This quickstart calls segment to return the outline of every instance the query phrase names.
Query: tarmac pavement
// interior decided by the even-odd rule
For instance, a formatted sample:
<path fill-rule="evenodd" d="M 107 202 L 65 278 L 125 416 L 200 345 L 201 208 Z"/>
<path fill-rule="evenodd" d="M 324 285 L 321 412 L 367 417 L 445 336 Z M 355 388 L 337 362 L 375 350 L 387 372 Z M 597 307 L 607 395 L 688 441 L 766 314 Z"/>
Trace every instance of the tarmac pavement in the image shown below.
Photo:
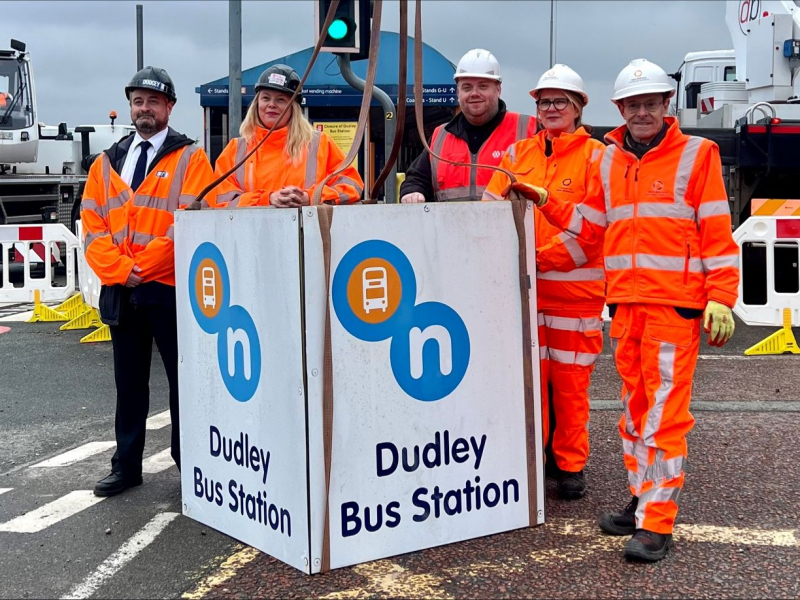
<path fill-rule="evenodd" d="M 145 453 L 150 469 L 143 485 L 114 498 L 94 499 L 90 492 L 96 480 L 108 473 L 113 446 L 114 386 L 110 344 L 79 344 L 86 331 L 58 331 L 58 323 L 31 324 L 0 320 L 0 347 L 3 358 L 0 368 L 0 597 L 340 597 L 717 597 L 788 598 L 800 596 L 800 536 L 797 513 L 800 484 L 800 451 L 796 441 L 800 407 L 800 357 L 743 357 L 743 350 L 764 338 L 772 330 L 739 325 L 733 343 L 720 350 L 703 345 L 695 382 L 693 411 L 697 422 L 689 437 L 689 462 L 673 553 L 656 565 L 627 564 L 620 552 L 625 539 L 602 535 L 595 523 L 603 511 L 620 509 L 629 499 L 616 426 L 619 416 L 619 382 L 607 346 L 593 377 L 587 497 L 575 502 L 558 501 L 553 482 L 548 482 L 545 525 L 404 555 L 310 577 L 181 515 L 179 473 L 164 453 L 169 445 L 166 384 L 158 353 L 154 351 L 151 385 L 151 423 Z"/>

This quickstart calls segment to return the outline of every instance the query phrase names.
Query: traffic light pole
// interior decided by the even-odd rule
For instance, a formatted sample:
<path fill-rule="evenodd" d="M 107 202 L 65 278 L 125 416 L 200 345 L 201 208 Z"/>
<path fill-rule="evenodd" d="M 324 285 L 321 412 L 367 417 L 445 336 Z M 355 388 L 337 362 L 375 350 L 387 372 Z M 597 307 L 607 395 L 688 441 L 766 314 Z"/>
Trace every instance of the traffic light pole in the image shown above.
<path fill-rule="evenodd" d="M 384 161 L 390 157 L 396 129 L 396 122 L 395 118 L 396 108 L 388 95 L 378 87 L 374 85 L 373 92 L 373 97 L 379 101 L 383 109 L 385 118 L 384 155 Z M 367 83 L 352 71 L 349 54 L 336 54 L 341 73 L 346 82 L 358 91 L 363 92 Z M 395 163 L 392 167 L 391 172 L 384 185 L 385 203 L 397 203 L 397 168 Z"/>

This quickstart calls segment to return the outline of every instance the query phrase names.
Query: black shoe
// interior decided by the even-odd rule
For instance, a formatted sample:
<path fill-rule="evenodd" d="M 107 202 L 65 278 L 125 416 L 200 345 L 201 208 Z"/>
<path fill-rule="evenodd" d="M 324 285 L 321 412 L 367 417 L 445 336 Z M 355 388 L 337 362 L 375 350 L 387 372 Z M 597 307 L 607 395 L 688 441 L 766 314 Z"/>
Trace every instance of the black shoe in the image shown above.
<path fill-rule="evenodd" d="M 624 557 L 631 561 L 655 562 L 664 558 L 673 544 L 672 534 L 661 534 L 642 529 L 638 529 L 633 536 L 625 545 L 623 553 Z"/>
<path fill-rule="evenodd" d="M 134 476 L 126 476 L 121 473 L 111 471 L 109 475 L 97 482 L 94 488 L 94 495 L 100 497 L 105 497 L 117 495 L 128 489 L 142 484 L 143 480 L 141 474 Z"/>
<path fill-rule="evenodd" d="M 628 505 L 620 512 L 603 515 L 599 523 L 600 528 L 608 534 L 621 536 L 626 535 L 633 535 L 636 531 L 635 515 L 638 504 L 638 497 L 634 496 Z"/>
<path fill-rule="evenodd" d="M 558 494 L 561 499 L 570 500 L 580 499 L 585 495 L 586 489 L 585 479 L 583 470 L 576 472 L 561 471 L 561 475 L 558 481 Z"/>

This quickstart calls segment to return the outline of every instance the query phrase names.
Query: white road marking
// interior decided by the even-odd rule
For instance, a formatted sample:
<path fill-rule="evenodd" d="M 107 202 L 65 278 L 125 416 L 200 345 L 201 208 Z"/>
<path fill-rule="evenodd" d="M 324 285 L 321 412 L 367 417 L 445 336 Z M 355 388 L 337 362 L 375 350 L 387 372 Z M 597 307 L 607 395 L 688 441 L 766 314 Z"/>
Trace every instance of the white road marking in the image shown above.
<path fill-rule="evenodd" d="M 4 494 L 5 493 L 13 490 L 13 488 L 0 488 L 0 495 Z"/>
<path fill-rule="evenodd" d="M 5 322 L 23 322 L 29 320 L 33 315 L 33 311 L 25 311 L 6 316 L 0 317 L 0 321 Z"/>
<path fill-rule="evenodd" d="M 81 490 L 72 492 L 52 502 L 0 525 L 0 532 L 23 533 L 36 533 L 84 510 L 103 500 L 105 498 L 94 496 L 91 490 Z"/>
<path fill-rule="evenodd" d="M 73 588 L 63 599 L 80 599 L 87 598 L 95 593 L 104 583 L 118 572 L 128 563 L 132 560 L 154 540 L 179 513 L 165 512 L 157 515 L 138 532 L 129 539 L 114 553 L 110 556 L 91 574 L 81 583 Z"/>
<path fill-rule="evenodd" d="M 790 547 L 800 547 L 800 541 L 797 536 L 797 530 L 792 529 L 776 530 L 695 524 L 676 524 L 674 532 L 675 540 L 698 543 L 714 543 L 736 545 L 748 545 Z M 564 535 L 575 535 L 583 537 L 594 537 L 611 540 L 627 539 L 623 537 L 607 536 L 600 531 L 596 521 L 579 519 L 554 519 L 543 526 L 552 527 L 555 532 Z"/>
<path fill-rule="evenodd" d="M 170 453 L 170 447 L 160 452 L 145 459 L 142 464 L 142 473 L 153 474 L 158 473 L 169 468 L 175 464 Z"/>
<path fill-rule="evenodd" d="M 115 447 L 117 442 L 111 441 L 99 441 L 97 442 L 90 442 L 49 459 L 31 466 L 31 468 L 37 468 L 60 467 L 70 465 L 78 462 L 87 458 Z"/>
<path fill-rule="evenodd" d="M 170 424 L 171 421 L 170 416 L 170 412 L 171 411 L 167 410 L 152 416 L 147 419 L 146 428 L 148 430 L 155 430 L 160 429 Z"/>

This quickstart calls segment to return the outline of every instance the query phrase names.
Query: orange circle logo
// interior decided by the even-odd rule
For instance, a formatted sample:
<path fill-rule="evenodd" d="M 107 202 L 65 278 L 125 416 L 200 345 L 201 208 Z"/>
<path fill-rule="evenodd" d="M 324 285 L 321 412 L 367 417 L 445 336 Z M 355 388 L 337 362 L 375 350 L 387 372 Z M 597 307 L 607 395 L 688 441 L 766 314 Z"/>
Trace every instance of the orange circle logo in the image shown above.
<path fill-rule="evenodd" d="M 201 311 L 206 317 L 211 318 L 215 317 L 222 307 L 223 294 L 222 281 L 219 268 L 213 260 L 207 258 L 202 260 L 196 272 L 195 281 L 195 293 L 198 300 L 198 305 Z"/>
<path fill-rule="evenodd" d="M 399 274 L 393 265 L 384 259 L 372 258 L 361 262 L 353 271 L 348 282 L 347 289 L 348 302 L 355 316 L 366 323 L 381 323 L 387 320 L 397 311 L 402 295 L 402 286 Z"/>

